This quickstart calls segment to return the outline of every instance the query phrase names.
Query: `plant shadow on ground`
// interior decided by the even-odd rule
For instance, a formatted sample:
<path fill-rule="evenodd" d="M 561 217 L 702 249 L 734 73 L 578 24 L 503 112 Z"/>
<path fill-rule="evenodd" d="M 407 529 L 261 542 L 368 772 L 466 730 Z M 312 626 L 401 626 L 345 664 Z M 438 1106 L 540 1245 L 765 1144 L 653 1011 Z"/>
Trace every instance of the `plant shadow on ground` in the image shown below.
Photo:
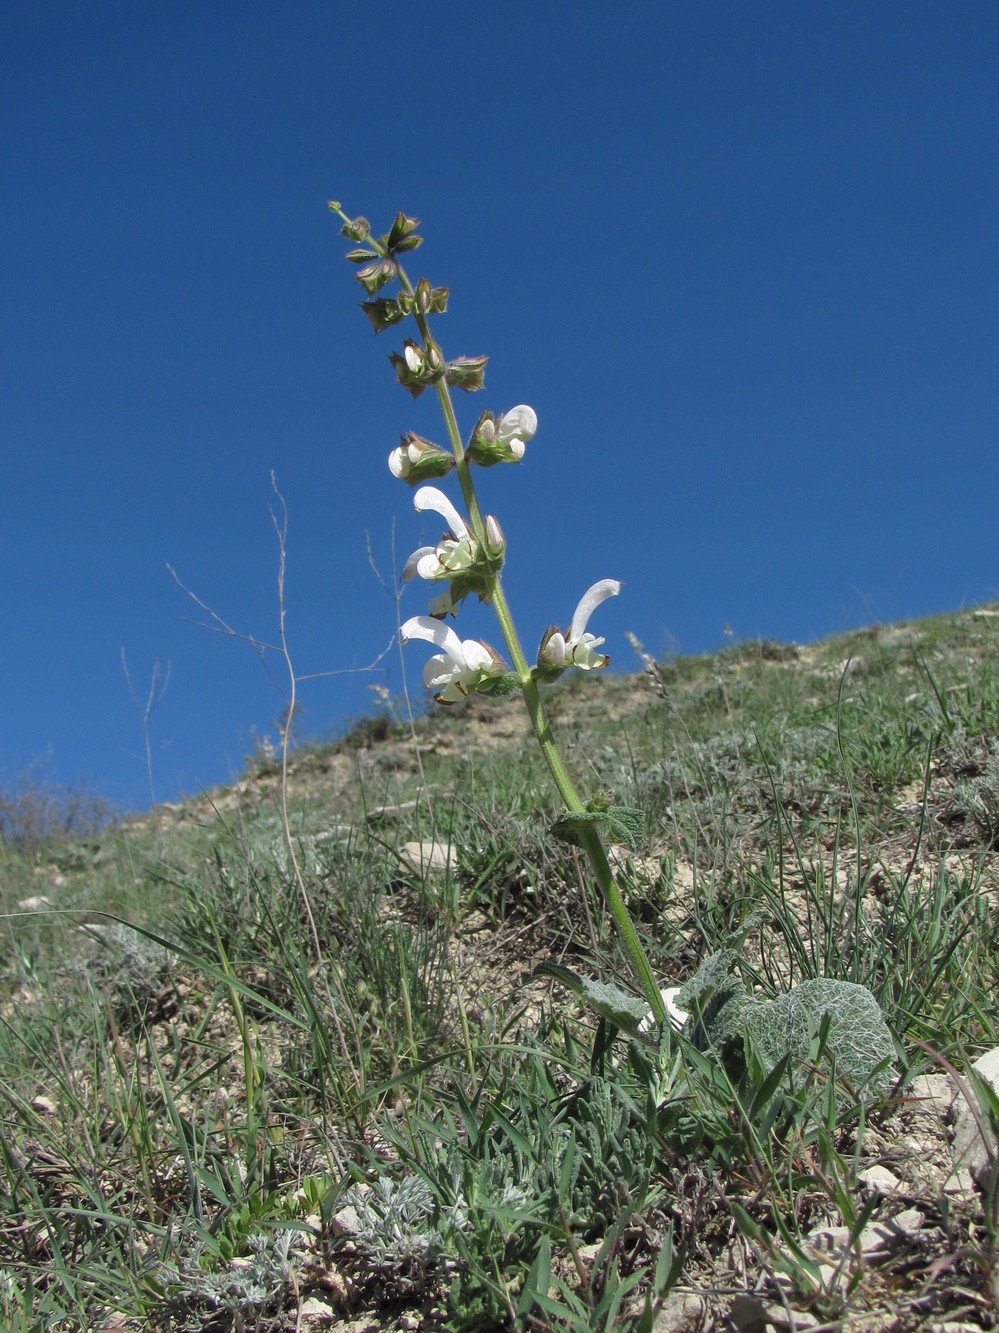
<path fill-rule="evenodd" d="M 631 990 L 609 923 L 574 849 L 544 837 L 557 810 L 516 702 L 482 700 L 420 718 L 411 734 L 378 718 L 292 762 L 288 845 L 274 768 L 256 762 L 232 788 L 103 828 L 2 844 L 5 943 L 0 984 L 0 1317 L 10 1330 L 390 1328 L 527 1329 L 863 1327 L 908 1330 L 948 1321 L 995 1328 L 996 1178 L 954 1189 L 946 1125 L 926 1090 L 997 1043 L 999 771 L 999 647 L 989 608 L 798 646 L 733 644 L 717 655 L 646 663 L 645 673 L 553 687 L 548 704 L 581 786 L 644 812 L 642 844 L 612 849 L 628 901 L 661 979 L 683 984 L 718 950 L 737 946 L 744 985 L 761 1000 L 822 976 L 863 984 L 875 995 L 896 1042 L 890 1080 L 875 1090 L 852 1087 L 816 1030 L 807 1060 L 776 1065 L 752 1046 L 706 1052 L 685 1029 L 658 1050 L 595 1020 L 537 966 L 548 960 Z M 994 1141 L 997 1107 L 980 1088 L 980 1113 Z"/>

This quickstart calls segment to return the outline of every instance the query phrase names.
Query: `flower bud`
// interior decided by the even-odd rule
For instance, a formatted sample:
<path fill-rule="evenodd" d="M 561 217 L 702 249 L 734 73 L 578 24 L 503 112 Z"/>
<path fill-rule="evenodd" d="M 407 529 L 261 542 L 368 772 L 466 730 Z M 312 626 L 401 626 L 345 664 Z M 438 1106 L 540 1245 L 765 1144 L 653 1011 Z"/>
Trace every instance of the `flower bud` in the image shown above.
<path fill-rule="evenodd" d="M 486 553 L 492 560 L 501 555 L 505 548 L 505 539 L 497 519 L 490 514 L 485 521 Z"/>
<path fill-rule="evenodd" d="M 341 229 L 341 234 L 346 238 L 357 243 L 364 243 L 370 235 L 370 225 L 367 219 L 359 217 L 351 221 L 347 221 Z M 331 202 L 330 206 L 333 211 L 339 211 L 339 206 L 334 210 Z"/>
<path fill-rule="evenodd" d="M 560 671 L 564 668 L 566 656 L 566 645 L 564 635 L 555 626 L 548 626 L 542 638 L 539 648 L 537 661 L 539 668 Z"/>
<path fill-rule="evenodd" d="M 415 302 L 416 310 L 422 315 L 426 315 L 430 311 L 432 304 L 432 292 L 430 284 L 425 277 L 420 279 L 415 290 Z"/>
<path fill-rule="evenodd" d="M 407 340 L 404 346 L 404 356 L 407 367 L 412 374 L 418 374 L 422 372 L 424 361 L 424 355 L 422 349 L 412 342 Z"/>
<path fill-rule="evenodd" d="M 419 219 L 405 216 L 402 212 L 397 214 L 390 232 L 384 240 L 386 249 L 391 253 L 413 250 L 422 243 L 422 238 L 415 236 L 415 230 L 419 223 Z"/>
<path fill-rule="evenodd" d="M 455 459 L 449 452 L 411 432 L 401 437 L 400 446 L 390 453 L 388 461 L 391 473 L 413 487 L 429 480 L 445 476 L 455 467 Z"/>
<path fill-rule="evenodd" d="M 484 369 L 488 359 L 485 355 L 477 357 L 459 357 L 447 363 L 445 377 L 447 384 L 467 392 L 479 390 L 484 387 Z"/>
<path fill-rule="evenodd" d="M 407 312 L 402 307 L 401 296 L 399 299 L 381 298 L 374 300 L 361 302 L 361 307 L 371 323 L 376 333 L 383 331 L 403 319 Z"/>
<path fill-rule="evenodd" d="M 435 383 L 441 377 L 442 371 L 443 359 L 439 348 L 431 340 L 425 348 L 411 340 L 405 340 L 402 356 L 394 353 L 390 356 L 399 383 L 409 391 L 414 398 L 418 397 L 428 385 Z"/>

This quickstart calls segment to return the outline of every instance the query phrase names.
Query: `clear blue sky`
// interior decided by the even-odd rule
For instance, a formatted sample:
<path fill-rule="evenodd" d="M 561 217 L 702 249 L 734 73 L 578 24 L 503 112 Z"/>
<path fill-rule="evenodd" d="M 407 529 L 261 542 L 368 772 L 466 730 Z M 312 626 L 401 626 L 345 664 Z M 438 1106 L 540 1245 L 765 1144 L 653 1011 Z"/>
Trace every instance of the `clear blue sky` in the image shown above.
<path fill-rule="evenodd" d="M 541 422 L 524 464 L 482 473 L 482 499 L 508 535 L 507 589 L 524 640 L 533 647 L 548 621 L 567 623 L 580 593 L 599 577 L 623 580 L 623 594 L 596 612 L 616 667 L 637 666 L 623 635 L 633 629 L 652 651 L 714 649 L 724 633 L 804 641 L 854 626 L 951 609 L 997 596 L 999 341 L 999 9 L 994 0 L 909 4 L 845 0 L 630 4 L 508 2 L 361 8 L 324 0 L 138 4 L 132 0 L 7 0 L 0 11 L 0 285 L 3 601 L 0 772 L 8 778 L 43 757 L 53 780 L 89 783 L 125 806 L 145 797 L 142 732 L 121 671 L 122 647 L 140 694 L 157 660 L 172 676 L 151 724 L 158 797 L 223 782 L 280 712 L 283 694 L 247 645 L 195 627 L 201 617 L 166 567 L 239 632 L 274 640 L 276 547 L 268 512 L 272 468 L 289 508 L 286 630 L 298 673 L 345 672 L 370 662 L 390 644 L 396 609 L 368 567 L 367 540 L 385 577 L 415 547 L 440 535 L 434 515 L 418 518 L 384 460 L 405 429 L 442 437 L 429 394 L 415 404 L 393 382 L 387 354 L 400 339 L 370 332 L 327 198 L 385 228 L 398 208 L 420 216 L 426 241 L 410 269 L 452 289 L 451 313 L 436 326 L 447 355 L 488 353 L 486 393 L 460 401 L 466 431 L 481 410 L 531 403 Z M 303 685 L 304 724 L 316 735 L 369 708 L 371 683 L 401 684 L 394 650 L 376 673 L 332 675 Z M 457 625 L 463 637 L 497 638 L 485 610 L 469 604 Z M 423 611 L 423 588 L 408 589 L 401 615 Z M 416 683 L 426 647 L 407 649 Z"/>

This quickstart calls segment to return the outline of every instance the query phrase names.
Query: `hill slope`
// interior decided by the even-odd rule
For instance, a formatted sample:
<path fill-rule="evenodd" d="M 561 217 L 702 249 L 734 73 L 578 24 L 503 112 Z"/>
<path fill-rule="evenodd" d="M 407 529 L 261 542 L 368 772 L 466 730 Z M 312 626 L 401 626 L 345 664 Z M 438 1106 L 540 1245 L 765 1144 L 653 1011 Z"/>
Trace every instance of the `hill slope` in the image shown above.
<path fill-rule="evenodd" d="M 989 607 L 800 646 L 736 644 L 717 655 L 651 663 L 636 677 L 572 678 L 550 690 L 550 716 L 581 788 L 642 811 L 645 831 L 639 845 L 611 849 L 628 902 L 662 983 L 683 983 L 718 948 L 738 948 L 745 987 L 762 999 L 819 976 L 860 983 L 874 994 L 897 1043 L 900 1079 L 885 1102 L 837 1082 L 817 1030 L 811 1061 L 771 1073 L 752 1050 L 707 1051 L 687 1033 L 661 1054 L 616 1038 L 535 967 L 551 958 L 588 977 L 634 990 L 602 904 L 572 847 L 545 837 L 558 808 L 518 700 L 474 700 L 405 725 L 390 715 L 368 720 L 338 744 L 293 755 L 285 782 L 277 765 L 257 765 L 231 787 L 130 821 L 96 838 L 3 852 L 4 965 L 0 981 L 0 1056 L 4 1070 L 0 1312 L 11 1329 L 138 1328 L 453 1327 L 607 1328 L 647 1314 L 645 1326 L 731 1328 L 842 1326 L 909 1329 L 948 1319 L 994 1328 L 995 1199 L 952 1175 L 945 1072 L 997 1044 L 996 847 L 999 834 L 999 610 Z M 869 1229 L 897 1218 L 890 1242 Z"/>

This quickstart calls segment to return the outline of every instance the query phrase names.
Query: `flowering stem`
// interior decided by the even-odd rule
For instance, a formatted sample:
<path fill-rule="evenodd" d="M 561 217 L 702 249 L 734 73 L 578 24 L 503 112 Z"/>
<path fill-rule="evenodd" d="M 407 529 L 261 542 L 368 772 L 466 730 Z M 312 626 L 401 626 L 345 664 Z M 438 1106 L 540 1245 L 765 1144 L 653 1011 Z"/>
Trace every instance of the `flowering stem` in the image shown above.
<path fill-rule="evenodd" d="M 488 599 L 493 607 L 511 663 L 521 689 L 530 721 L 554 783 L 569 814 L 584 815 L 587 810 L 563 762 L 535 680 L 522 648 L 497 571 L 491 575 Z M 579 822 L 577 838 L 586 853 L 616 927 L 658 1024 L 666 1023 L 666 1010 L 650 965 L 613 874 L 601 837 L 594 822 Z M 442 375 L 433 383 L 441 408 L 472 533 L 483 550 L 487 545 L 487 536 L 446 379 Z M 425 352 L 434 347 L 441 365 L 445 364 L 441 350 L 431 334 L 426 314 L 413 310 Z M 395 255 L 390 258 L 402 290 L 412 297 L 416 291 Z M 386 249 L 370 235 L 365 242 L 383 258 L 388 258 Z M 345 222 L 349 221 L 338 205 L 329 205 Z"/>

